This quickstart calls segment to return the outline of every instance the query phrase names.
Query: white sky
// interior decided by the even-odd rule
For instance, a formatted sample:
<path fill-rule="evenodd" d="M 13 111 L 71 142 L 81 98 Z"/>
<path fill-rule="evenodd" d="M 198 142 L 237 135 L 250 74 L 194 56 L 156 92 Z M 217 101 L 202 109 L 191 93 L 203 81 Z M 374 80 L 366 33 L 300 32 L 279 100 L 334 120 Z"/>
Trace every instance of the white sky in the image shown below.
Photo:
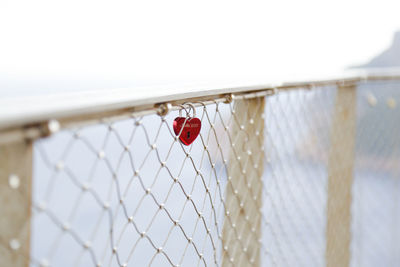
<path fill-rule="evenodd" d="M 395 31 L 400 29 L 400 0 L 369 1 L 365 0 L 346 0 L 324 1 L 318 0 L 232 1 L 204 0 L 200 1 L 178 0 L 109 1 L 95 0 L 70 0 L 66 1 L 46 0 L 0 0 L 0 79 L 29 79 L 57 77 L 81 77 L 93 79 L 100 77 L 111 80 L 134 80 L 141 81 L 229 79 L 259 77 L 267 81 L 275 77 L 292 78 L 336 71 L 350 65 L 364 63 L 389 45 Z"/>

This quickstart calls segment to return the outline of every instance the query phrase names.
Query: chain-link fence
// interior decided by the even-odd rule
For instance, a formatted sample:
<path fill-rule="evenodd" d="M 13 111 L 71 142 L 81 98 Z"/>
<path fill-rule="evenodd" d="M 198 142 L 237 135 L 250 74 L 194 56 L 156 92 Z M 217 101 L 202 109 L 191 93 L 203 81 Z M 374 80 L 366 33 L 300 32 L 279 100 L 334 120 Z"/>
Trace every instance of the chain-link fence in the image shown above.
<path fill-rule="evenodd" d="M 239 95 L 233 97 L 202 100 L 173 105 L 168 114 L 157 114 L 157 109 L 146 115 L 134 112 L 129 118 L 119 119 L 105 117 L 94 123 L 68 128 L 34 143 L 32 191 L 32 209 L 28 265 L 33 266 L 328 266 L 334 257 L 329 256 L 332 250 L 339 266 L 348 258 L 336 251 L 338 241 L 346 249 L 346 238 L 351 238 L 349 266 L 400 266 L 400 232 L 397 228 L 400 210 L 399 187 L 400 116 L 396 104 L 400 99 L 399 82 L 393 81 L 360 82 L 357 86 L 332 85 L 295 88 Z M 182 116 L 184 125 L 190 125 L 190 117 L 197 117 L 201 123 L 201 131 L 193 143 L 187 146 L 179 138 L 189 134 L 184 126 L 174 130 L 174 119 Z M 16 237 L 10 240 L 2 240 L 3 247 L 19 252 L 21 238 Z M 344 185 L 337 191 L 331 191 L 335 181 Z M 9 186 L 20 182 L 9 177 Z M 327 222 L 331 218 L 344 221 L 339 223 Z M 346 220 L 352 223 L 347 228 Z"/>

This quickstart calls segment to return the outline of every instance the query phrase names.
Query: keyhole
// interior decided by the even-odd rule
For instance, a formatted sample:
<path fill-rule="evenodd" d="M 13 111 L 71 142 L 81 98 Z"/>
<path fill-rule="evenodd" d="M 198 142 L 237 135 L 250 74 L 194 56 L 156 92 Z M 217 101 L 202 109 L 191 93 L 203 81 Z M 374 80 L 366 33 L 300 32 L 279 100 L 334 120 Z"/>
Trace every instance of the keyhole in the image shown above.
<path fill-rule="evenodd" d="M 190 137 L 190 132 L 187 132 L 187 139 L 191 138 Z"/>

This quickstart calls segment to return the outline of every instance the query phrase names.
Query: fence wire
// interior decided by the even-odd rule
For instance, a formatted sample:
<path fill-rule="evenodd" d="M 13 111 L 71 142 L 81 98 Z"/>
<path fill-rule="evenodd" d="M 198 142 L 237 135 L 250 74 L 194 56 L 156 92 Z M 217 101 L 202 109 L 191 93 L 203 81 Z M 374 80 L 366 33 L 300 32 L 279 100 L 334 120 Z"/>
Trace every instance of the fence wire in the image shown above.
<path fill-rule="evenodd" d="M 398 104 L 400 100 L 399 82 L 374 82 L 360 85 L 358 89 L 359 96 L 357 105 L 358 109 L 355 168 L 353 190 L 353 203 L 352 208 L 353 220 L 352 231 L 353 235 L 352 252 L 352 266 L 400 266 L 400 232 L 399 227 L 400 211 L 400 112 Z"/>
<path fill-rule="evenodd" d="M 95 125 L 64 130 L 50 137 L 36 141 L 34 148 L 34 167 L 30 266 L 325 266 L 327 180 L 332 118 L 335 104 L 336 86 L 308 88 L 285 91 L 277 91 L 275 95 L 248 99 L 237 99 L 230 103 L 218 102 L 197 105 L 196 115 L 202 122 L 201 133 L 192 145 L 184 146 L 173 131 L 173 120 L 179 116 L 179 111 L 173 111 L 163 117 L 155 114 L 115 121 L 105 118 Z M 400 232 L 397 228 L 400 210 L 399 189 L 399 166 L 400 118 L 396 101 L 400 100 L 399 84 L 394 82 L 376 82 L 360 85 L 357 90 L 357 126 L 352 213 L 352 266 L 399 266 Z"/>
<path fill-rule="evenodd" d="M 264 202 L 263 213 L 264 221 L 263 232 L 264 266 L 324 266 L 326 207 L 327 166 L 329 150 L 330 125 L 334 106 L 336 87 L 315 88 L 311 91 L 301 90 L 282 92 L 275 96 L 267 98 L 265 115 L 266 131 L 266 143 L 265 148 L 266 160 L 264 176 Z"/>

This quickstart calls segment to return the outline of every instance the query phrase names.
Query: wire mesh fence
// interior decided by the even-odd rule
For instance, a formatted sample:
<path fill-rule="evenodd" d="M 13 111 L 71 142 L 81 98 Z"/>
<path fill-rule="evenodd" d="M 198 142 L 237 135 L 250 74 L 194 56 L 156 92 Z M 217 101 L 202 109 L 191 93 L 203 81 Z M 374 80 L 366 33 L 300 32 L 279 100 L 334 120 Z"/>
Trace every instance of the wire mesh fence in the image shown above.
<path fill-rule="evenodd" d="M 400 149 L 400 113 L 397 104 L 400 99 L 399 82 L 374 82 L 360 85 L 358 89 L 359 97 L 357 105 L 358 109 L 356 144 L 356 150 L 352 208 L 353 218 L 352 231 L 353 235 L 352 252 L 352 266 L 398 266 L 400 262 L 399 251 L 400 247 L 400 233 L 398 227 L 400 211 L 399 207 L 400 203 L 399 195 L 400 191 L 400 167 L 399 163 Z"/>
<path fill-rule="evenodd" d="M 330 141 L 330 127 L 334 106 L 336 87 L 324 87 L 311 90 L 298 90 L 286 92 L 281 92 L 275 96 L 267 98 L 265 116 L 266 130 L 265 141 L 266 167 L 263 180 L 264 184 L 263 214 L 264 220 L 263 232 L 264 266 L 324 266 L 326 209 L 327 166 L 329 150 L 327 145 Z"/>
<path fill-rule="evenodd" d="M 33 224 L 33 255 L 37 255 L 35 262 L 69 266 L 87 266 L 93 264 L 119 266 L 131 264 L 139 266 L 208 266 L 219 265 L 223 254 L 228 252 L 221 248 L 225 209 L 224 193 L 227 181 L 227 163 L 229 156 L 229 149 L 235 142 L 235 136 L 230 136 L 228 129 L 238 123 L 233 104 L 216 103 L 196 109 L 202 124 L 201 134 L 194 144 L 188 147 L 181 144 L 171 127 L 174 118 L 180 115 L 172 111 L 166 118 L 156 115 L 134 118 L 114 123 L 104 121 L 98 125 L 65 131 L 51 138 L 38 142 L 36 146 L 37 154 L 34 191 L 35 213 Z M 35 238 L 35 233 L 48 232 L 48 239 Z M 69 253 L 65 254 L 65 248 L 69 248 Z"/>
<path fill-rule="evenodd" d="M 156 114 L 142 115 L 135 113 L 125 119 L 103 118 L 94 124 L 68 128 L 48 137 L 37 140 L 34 145 L 32 191 L 32 210 L 29 265 L 34 266 L 326 266 L 327 230 L 329 181 L 332 169 L 341 171 L 344 156 L 331 145 L 340 142 L 345 144 L 349 129 L 334 129 L 337 111 L 351 117 L 344 108 L 349 98 L 338 98 L 338 86 L 321 86 L 278 91 L 266 96 L 244 95 L 227 102 L 222 99 L 184 104 L 164 116 Z M 397 228 L 400 213 L 399 184 L 399 172 L 400 118 L 397 107 L 399 82 L 393 81 L 358 83 L 356 101 L 347 103 L 355 106 L 355 141 L 351 208 L 351 266 L 399 266 L 400 232 Z M 183 130 L 176 132 L 173 125 L 174 119 L 183 116 L 185 123 L 195 115 L 201 122 L 201 133 L 192 144 L 187 146 L 180 141 Z M 340 232 L 344 225 L 333 225 Z"/>

